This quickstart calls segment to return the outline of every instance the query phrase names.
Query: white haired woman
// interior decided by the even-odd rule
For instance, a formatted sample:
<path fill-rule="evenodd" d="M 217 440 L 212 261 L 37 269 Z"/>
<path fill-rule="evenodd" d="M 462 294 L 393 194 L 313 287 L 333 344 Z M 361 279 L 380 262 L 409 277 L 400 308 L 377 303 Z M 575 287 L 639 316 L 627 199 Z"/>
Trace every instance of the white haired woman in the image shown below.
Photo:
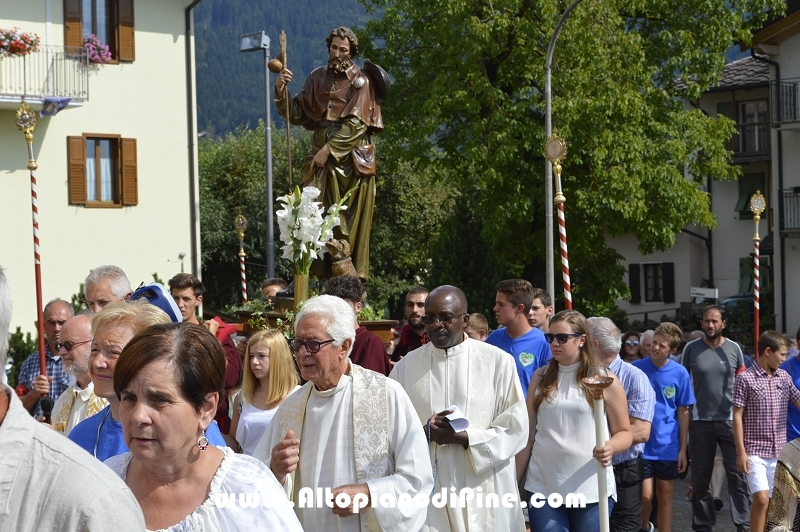
<path fill-rule="evenodd" d="M 114 389 L 121 402 L 120 411 L 125 439 L 131 452 L 114 457 L 106 462 L 128 485 L 140 503 L 148 530 L 217 532 L 235 530 L 271 530 L 294 531 L 302 530 L 285 494 L 268 468 L 258 460 L 209 445 L 204 431 L 213 421 L 220 395 L 224 393 L 225 355 L 219 342 L 203 327 L 187 323 L 155 325 L 141 332 L 129 342 L 119 358 L 114 379 Z M 240 494 L 247 495 L 255 505 L 241 505 Z"/>

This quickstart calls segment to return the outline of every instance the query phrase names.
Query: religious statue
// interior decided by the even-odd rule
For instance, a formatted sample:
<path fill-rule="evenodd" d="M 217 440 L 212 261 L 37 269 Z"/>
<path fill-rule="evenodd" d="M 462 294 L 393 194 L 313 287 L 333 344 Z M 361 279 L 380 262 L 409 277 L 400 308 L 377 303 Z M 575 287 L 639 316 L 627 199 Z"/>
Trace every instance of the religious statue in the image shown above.
<path fill-rule="evenodd" d="M 351 258 L 358 276 L 366 281 L 369 273 L 369 243 L 376 192 L 376 161 L 372 135 L 383 131 L 380 103 L 384 101 L 390 85 L 388 75 L 381 68 L 365 59 L 363 70 L 351 61 L 358 54 L 358 40 L 353 31 L 345 26 L 333 30 L 326 39 L 330 57 L 327 64 L 312 71 L 299 94 L 291 99 L 287 86 L 293 76 L 290 70 L 282 68 L 275 86 L 275 103 L 277 108 L 291 123 L 313 131 L 312 146 L 302 162 L 300 182 L 302 187 L 313 185 L 319 189 L 325 210 L 337 203 L 349 190 L 354 189 L 347 203 L 347 209 L 340 214 L 341 225 L 333 230 L 335 238 L 346 241 L 351 251 Z M 311 270 L 322 277 L 331 277 L 331 257 L 326 256 L 324 261 L 316 261 Z"/>

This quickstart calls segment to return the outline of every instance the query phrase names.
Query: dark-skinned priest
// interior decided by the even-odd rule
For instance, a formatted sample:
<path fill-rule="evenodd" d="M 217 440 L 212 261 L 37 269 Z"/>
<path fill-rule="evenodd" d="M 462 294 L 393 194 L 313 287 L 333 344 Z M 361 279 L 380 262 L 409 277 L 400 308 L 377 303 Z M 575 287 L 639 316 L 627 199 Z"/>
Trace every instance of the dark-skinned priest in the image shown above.
<path fill-rule="evenodd" d="M 465 496 L 454 504 L 449 499 L 443 508 L 438 503 L 429 505 L 426 527 L 422 530 L 455 532 L 498 530 L 518 532 L 525 530 L 522 510 L 516 499 L 518 493 L 515 472 L 515 455 L 526 446 L 528 435 L 528 423 L 526 406 L 513 358 L 498 348 L 469 338 L 463 330 L 469 322 L 466 297 L 460 289 L 452 286 L 439 286 L 427 296 L 423 319 L 430 342 L 411 352 L 396 364 L 389 377 L 398 381 L 407 392 L 428 438 L 430 459 L 434 466 L 435 494 L 460 495 L 464 489 Z M 485 504 L 491 494 L 497 496 L 501 504 Z M 507 507 L 502 502 L 504 498 L 515 502 Z"/>

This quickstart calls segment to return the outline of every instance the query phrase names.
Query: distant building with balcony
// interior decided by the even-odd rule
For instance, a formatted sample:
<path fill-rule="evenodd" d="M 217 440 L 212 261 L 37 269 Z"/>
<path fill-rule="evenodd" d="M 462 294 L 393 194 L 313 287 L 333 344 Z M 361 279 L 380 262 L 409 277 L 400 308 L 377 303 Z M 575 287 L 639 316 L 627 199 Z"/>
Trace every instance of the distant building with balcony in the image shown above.
<path fill-rule="evenodd" d="M 626 260 L 631 300 L 617 302 L 618 306 L 626 311 L 631 321 L 660 320 L 663 315 L 689 315 L 695 299 L 691 297 L 691 287 L 711 287 L 717 289 L 720 301 L 730 296 L 753 293 L 753 245 L 754 225 L 749 203 L 751 197 L 758 189 L 768 198 L 778 194 L 773 179 L 773 137 L 770 125 L 770 65 L 759 59 L 748 57 L 726 64 L 718 85 L 710 89 L 697 100 L 686 102 L 687 108 L 698 108 L 711 117 L 725 116 L 734 121 L 736 130 L 729 143 L 733 163 L 741 166 L 741 177 L 735 181 L 725 181 L 707 177 L 705 186 L 711 197 L 711 209 L 717 218 L 718 226 L 712 231 L 699 227 L 687 227 L 678 235 L 676 244 L 669 251 L 660 251 L 644 256 L 638 250 L 638 243 L 632 235 L 607 240 Z M 761 248 L 761 285 L 763 291 L 774 279 L 772 253 L 774 210 L 771 203 L 760 224 Z"/>
<path fill-rule="evenodd" d="M 34 148 L 37 164 L 39 225 L 43 297 L 45 302 L 58 297 L 69 301 L 92 268 L 104 264 L 116 264 L 125 270 L 134 288 L 142 282 L 152 282 L 154 273 L 166 281 L 180 270 L 179 254 L 186 253 L 187 271 L 198 274 L 200 256 L 194 75 L 194 44 L 191 11 L 197 0 L 44 0 L 40 2 L 0 1 L 0 27 L 38 34 L 41 40 L 40 51 L 21 56 L 0 57 L 0 261 L 11 286 L 14 302 L 13 325 L 34 332 L 36 316 L 30 182 L 26 142 L 16 125 L 14 113 L 23 98 L 38 112 L 45 108 L 35 132 Z M 107 64 L 93 63 L 84 44 L 91 34 L 108 47 L 111 58 Z"/>

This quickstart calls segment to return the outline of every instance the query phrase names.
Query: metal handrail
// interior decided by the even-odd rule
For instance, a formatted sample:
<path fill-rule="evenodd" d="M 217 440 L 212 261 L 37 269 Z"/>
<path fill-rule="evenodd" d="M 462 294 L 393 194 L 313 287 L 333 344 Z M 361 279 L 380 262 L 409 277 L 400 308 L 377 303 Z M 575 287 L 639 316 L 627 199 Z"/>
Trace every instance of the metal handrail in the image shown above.
<path fill-rule="evenodd" d="M 69 47 L 42 45 L 40 51 L 21 56 L 8 56 L 0 59 L 0 96 L 39 98 L 69 98 L 80 101 L 88 100 L 89 93 L 88 84 L 90 66 L 87 49 L 82 47 Z"/>

